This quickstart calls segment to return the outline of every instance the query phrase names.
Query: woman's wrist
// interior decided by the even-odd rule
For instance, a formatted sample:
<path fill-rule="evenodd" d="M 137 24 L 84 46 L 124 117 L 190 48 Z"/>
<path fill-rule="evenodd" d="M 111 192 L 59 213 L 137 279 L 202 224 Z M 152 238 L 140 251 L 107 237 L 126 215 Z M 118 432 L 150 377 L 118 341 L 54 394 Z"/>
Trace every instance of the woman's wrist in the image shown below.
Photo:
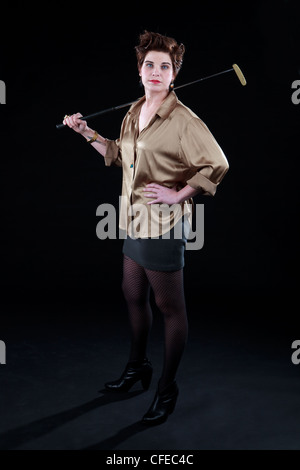
<path fill-rule="evenodd" d="M 187 184 L 186 186 L 179 191 L 177 192 L 176 196 L 177 204 L 179 204 L 195 196 L 201 192 L 201 191 L 197 189 L 197 190 L 193 188 Z"/>
<path fill-rule="evenodd" d="M 104 146 L 106 146 L 106 139 L 99 135 L 96 131 L 92 129 L 87 127 L 81 134 L 86 140 L 88 142 L 92 142 L 98 143 Z"/>
<path fill-rule="evenodd" d="M 95 131 L 88 127 L 87 127 L 81 134 L 87 141 L 93 138 Z"/>

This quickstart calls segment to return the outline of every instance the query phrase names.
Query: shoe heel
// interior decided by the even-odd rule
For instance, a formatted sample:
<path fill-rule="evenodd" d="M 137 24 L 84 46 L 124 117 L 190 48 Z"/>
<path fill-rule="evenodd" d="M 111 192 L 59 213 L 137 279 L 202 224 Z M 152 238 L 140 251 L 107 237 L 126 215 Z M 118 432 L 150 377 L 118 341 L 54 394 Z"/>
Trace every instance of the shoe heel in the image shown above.
<path fill-rule="evenodd" d="M 153 371 L 150 369 L 149 371 L 145 372 L 143 377 L 141 379 L 142 386 L 144 390 L 148 390 L 149 389 L 152 377 Z"/>
<path fill-rule="evenodd" d="M 177 397 L 176 397 L 171 404 L 169 409 L 168 414 L 172 414 L 174 412 L 177 400 Z"/>

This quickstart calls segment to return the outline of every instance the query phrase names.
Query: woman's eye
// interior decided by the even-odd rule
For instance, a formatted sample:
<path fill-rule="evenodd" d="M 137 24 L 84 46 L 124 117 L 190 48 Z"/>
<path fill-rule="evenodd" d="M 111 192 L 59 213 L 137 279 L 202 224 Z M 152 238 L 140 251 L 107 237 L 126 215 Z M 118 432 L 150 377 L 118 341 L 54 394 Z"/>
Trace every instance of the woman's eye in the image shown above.
<path fill-rule="evenodd" d="M 163 64 L 162 69 L 166 70 L 170 67 L 168 65 L 164 65 Z"/>
<path fill-rule="evenodd" d="M 146 67 L 147 67 L 151 68 L 153 65 L 154 64 L 148 63 L 147 62 Z"/>

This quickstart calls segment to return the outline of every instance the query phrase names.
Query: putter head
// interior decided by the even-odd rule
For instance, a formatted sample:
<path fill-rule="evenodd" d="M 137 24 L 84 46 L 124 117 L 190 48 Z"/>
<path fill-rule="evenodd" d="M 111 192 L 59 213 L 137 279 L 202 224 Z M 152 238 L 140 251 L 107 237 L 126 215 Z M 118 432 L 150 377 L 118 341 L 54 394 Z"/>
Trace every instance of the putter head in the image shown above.
<path fill-rule="evenodd" d="M 244 86 L 248 83 L 247 82 L 241 70 L 237 64 L 233 64 L 232 66 L 236 74 L 239 79 L 240 83 Z"/>

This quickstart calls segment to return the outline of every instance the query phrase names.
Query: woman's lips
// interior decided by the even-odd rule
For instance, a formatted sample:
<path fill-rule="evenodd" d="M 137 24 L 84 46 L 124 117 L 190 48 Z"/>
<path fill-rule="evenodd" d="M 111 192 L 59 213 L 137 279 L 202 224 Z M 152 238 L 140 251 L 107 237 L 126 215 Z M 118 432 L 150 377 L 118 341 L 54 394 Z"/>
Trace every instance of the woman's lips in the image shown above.
<path fill-rule="evenodd" d="M 153 83 L 157 84 L 162 83 L 158 80 L 150 80 L 151 83 Z"/>

